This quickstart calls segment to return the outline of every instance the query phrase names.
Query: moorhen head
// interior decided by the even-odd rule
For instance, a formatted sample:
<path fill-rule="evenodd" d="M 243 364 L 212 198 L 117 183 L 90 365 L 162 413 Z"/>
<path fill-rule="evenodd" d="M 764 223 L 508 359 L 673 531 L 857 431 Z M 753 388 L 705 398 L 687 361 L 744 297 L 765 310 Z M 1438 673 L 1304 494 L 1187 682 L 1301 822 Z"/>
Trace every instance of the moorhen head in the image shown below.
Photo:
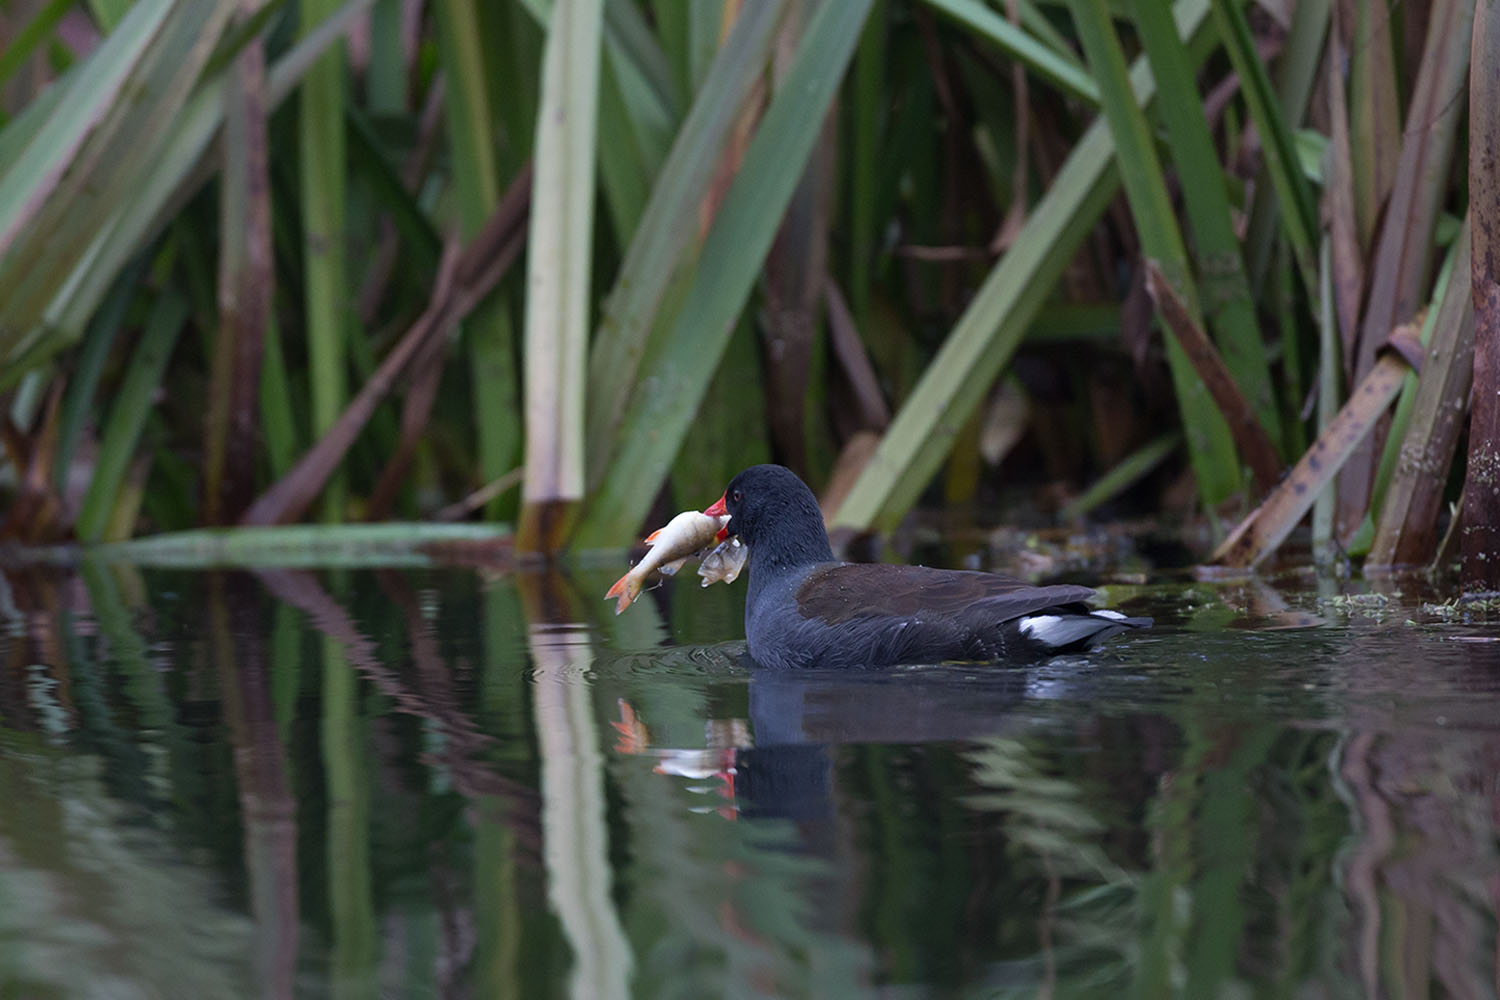
<path fill-rule="evenodd" d="M 810 489 L 792 471 L 777 465 L 757 465 L 739 474 L 705 514 L 732 517 L 725 529 L 749 547 L 749 579 L 745 623 L 750 657 L 762 667 L 869 667 L 940 662 L 1021 660 L 1091 648 L 1113 634 L 1151 625 L 1150 618 L 1128 618 L 1115 611 L 1089 609 L 1090 588 L 1070 585 L 1037 586 L 995 574 L 900 565 L 835 562 L 818 505 Z"/>

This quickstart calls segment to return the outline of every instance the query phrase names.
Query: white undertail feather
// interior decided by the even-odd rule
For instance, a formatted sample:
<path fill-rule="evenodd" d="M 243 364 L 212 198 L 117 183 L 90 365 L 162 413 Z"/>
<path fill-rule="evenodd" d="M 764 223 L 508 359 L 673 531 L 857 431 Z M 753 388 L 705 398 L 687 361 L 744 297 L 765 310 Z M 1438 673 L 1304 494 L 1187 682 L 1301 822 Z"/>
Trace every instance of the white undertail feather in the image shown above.
<path fill-rule="evenodd" d="M 1086 615 L 1033 615 L 1022 618 L 1019 623 L 1021 633 L 1035 641 L 1053 649 L 1069 646 L 1083 640 L 1100 640 L 1125 629 L 1118 622 L 1126 617 L 1115 611 L 1096 611 Z"/>

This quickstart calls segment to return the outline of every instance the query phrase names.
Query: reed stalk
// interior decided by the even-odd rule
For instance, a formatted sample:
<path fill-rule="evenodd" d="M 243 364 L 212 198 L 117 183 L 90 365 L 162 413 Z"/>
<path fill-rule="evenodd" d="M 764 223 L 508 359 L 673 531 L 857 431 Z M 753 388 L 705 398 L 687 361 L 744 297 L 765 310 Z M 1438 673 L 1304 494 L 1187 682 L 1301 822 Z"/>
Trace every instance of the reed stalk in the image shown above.
<path fill-rule="evenodd" d="M 595 143 L 602 26 L 602 0 L 556 0 L 543 61 L 543 79 L 536 134 L 536 168 L 529 243 L 525 332 L 525 473 L 522 511 L 517 541 L 520 550 L 551 553 L 561 548 L 584 492 L 584 395 L 590 295 L 590 272 L 593 226 Z"/>
<path fill-rule="evenodd" d="M 300 169 L 304 272 L 310 389 L 311 433 L 319 438 L 334 426 L 347 399 L 347 343 L 351 334 L 346 237 L 346 146 L 344 122 L 345 64 L 343 44 L 338 44 L 322 55 L 308 72 L 300 89 L 299 117 Z M 345 487 L 343 476 L 334 474 L 323 494 L 321 519 L 332 522 L 343 518 Z M 303 36 L 339 7 L 336 0 L 305 0 L 300 10 Z"/>

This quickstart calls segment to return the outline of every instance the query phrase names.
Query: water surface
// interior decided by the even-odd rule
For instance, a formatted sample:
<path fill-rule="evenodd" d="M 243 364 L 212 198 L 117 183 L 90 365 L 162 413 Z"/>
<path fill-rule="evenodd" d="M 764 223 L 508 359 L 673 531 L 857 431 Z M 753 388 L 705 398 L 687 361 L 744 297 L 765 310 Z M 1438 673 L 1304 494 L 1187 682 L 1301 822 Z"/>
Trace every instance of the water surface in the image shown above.
<path fill-rule="evenodd" d="M 6 668 L 0 699 L 0 977 L 6 996 L 129 997 L 352 996 L 447 997 L 1480 997 L 1496 995 L 1500 703 L 1500 631 L 1464 612 L 1358 585 L 1169 583 L 1112 590 L 1113 604 L 1159 621 L 1093 654 L 1023 667 L 956 665 L 860 673 L 765 674 L 742 658 L 743 586 L 660 590 L 616 618 L 600 597 L 617 570 L 494 576 L 470 570 L 204 573 L 89 566 L 6 574 L 0 607 Z"/>

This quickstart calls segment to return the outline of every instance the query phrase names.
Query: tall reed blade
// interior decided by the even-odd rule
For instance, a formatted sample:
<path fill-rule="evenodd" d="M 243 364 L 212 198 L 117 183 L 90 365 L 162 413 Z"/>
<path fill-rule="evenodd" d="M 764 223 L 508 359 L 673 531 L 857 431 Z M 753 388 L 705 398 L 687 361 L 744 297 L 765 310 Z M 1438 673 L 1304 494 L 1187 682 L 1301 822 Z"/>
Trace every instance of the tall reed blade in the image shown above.
<path fill-rule="evenodd" d="M 775 30 L 786 9 L 787 0 L 764 0 L 743 7 L 726 41 L 714 59 L 660 171 L 603 309 L 589 359 L 587 433 L 588 484 L 595 488 L 608 471 L 626 408 L 651 341 L 665 334 L 658 312 L 680 262 L 697 236 L 696 215 L 707 196 L 717 166 L 747 100 L 764 72 Z"/>
<path fill-rule="evenodd" d="M 226 95 L 223 178 L 220 185 L 219 328 L 216 335 L 205 440 L 203 521 L 209 525 L 230 522 L 254 499 L 260 367 L 274 291 L 267 139 L 264 46 L 257 38 L 240 53 L 230 71 L 231 84 Z M 247 0 L 242 6 L 246 15 L 254 14 L 255 0 Z"/>
<path fill-rule="evenodd" d="M 1413 403 L 1413 412 L 1389 486 L 1383 498 L 1378 525 L 1364 568 L 1414 566 L 1430 562 L 1437 543 L 1436 532 L 1450 466 L 1456 449 L 1472 380 L 1474 341 L 1474 313 L 1470 287 L 1472 241 L 1467 217 L 1454 246 L 1451 272 L 1439 306 Z"/>
<path fill-rule="evenodd" d="M 871 0 L 844 0 L 819 6 L 812 16 L 790 68 L 757 131 L 706 238 L 685 301 L 662 340 L 647 377 L 636 381 L 618 440 L 577 540 L 584 545 L 617 545 L 639 527 L 703 397 L 810 154 L 861 31 Z"/>
<path fill-rule="evenodd" d="M 1465 592 L 1500 592 L 1500 120 L 1494 112 L 1500 105 L 1500 10 L 1488 0 L 1478 6 L 1473 25 L 1469 104 L 1470 110 L 1469 188 L 1472 219 L 1472 290 L 1475 330 L 1473 386 L 1467 473 L 1464 494 L 1461 579 Z"/>
<path fill-rule="evenodd" d="M 590 302 L 590 270 L 593 227 L 595 140 L 603 0 L 558 0 L 553 9 L 544 57 L 542 91 L 536 130 L 536 168 L 529 244 L 525 340 L 525 476 L 518 548 L 528 551 L 553 552 L 562 546 L 573 510 L 584 494 L 584 385 Z"/>
<path fill-rule="evenodd" d="M 1447 180 L 1468 77 L 1474 0 L 1439 0 L 1433 5 L 1430 28 L 1408 114 L 1389 200 L 1384 209 L 1353 369 L 1356 378 L 1362 378 L 1374 364 L 1375 352 L 1391 329 L 1412 319 L 1428 292 L 1436 219 L 1449 188 Z M 1370 504 L 1376 451 L 1384 442 L 1373 438 L 1356 450 L 1340 478 L 1336 530 L 1346 544 L 1365 516 Z"/>
<path fill-rule="evenodd" d="M 344 46 L 340 44 L 323 54 L 308 73 L 300 92 L 299 123 L 303 240 L 313 436 L 320 437 L 334 426 L 347 399 L 346 346 L 351 330 L 345 244 L 346 196 L 346 148 L 344 120 L 345 80 Z M 343 477 L 336 474 L 323 495 L 322 520 L 342 520 L 344 491 Z M 304 0 L 300 10 L 304 34 L 338 8 L 337 0 Z"/>

